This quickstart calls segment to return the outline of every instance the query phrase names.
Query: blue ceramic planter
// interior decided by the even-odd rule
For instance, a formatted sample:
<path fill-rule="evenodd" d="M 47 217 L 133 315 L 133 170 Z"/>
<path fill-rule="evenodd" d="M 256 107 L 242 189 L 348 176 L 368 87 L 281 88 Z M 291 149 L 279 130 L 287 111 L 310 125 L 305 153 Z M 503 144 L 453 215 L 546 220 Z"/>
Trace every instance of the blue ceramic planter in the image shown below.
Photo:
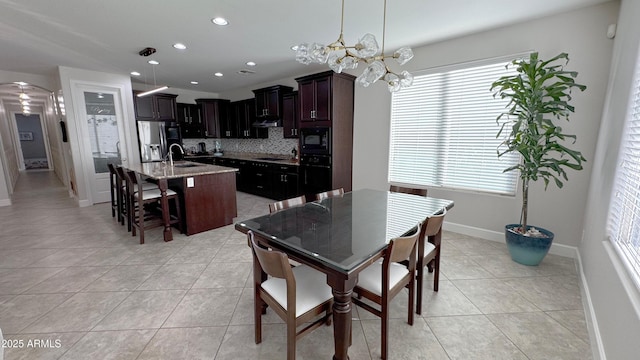
<path fill-rule="evenodd" d="M 533 266 L 537 265 L 541 262 L 548 252 L 552 243 L 554 237 L 553 233 L 545 229 L 535 226 L 527 226 L 528 229 L 534 227 L 548 237 L 528 237 L 510 230 L 509 229 L 521 226 L 518 224 L 510 224 L 505 226 L 505 237 L 508 249 L 513 260 L 518 263 L 525 265 Z"/>

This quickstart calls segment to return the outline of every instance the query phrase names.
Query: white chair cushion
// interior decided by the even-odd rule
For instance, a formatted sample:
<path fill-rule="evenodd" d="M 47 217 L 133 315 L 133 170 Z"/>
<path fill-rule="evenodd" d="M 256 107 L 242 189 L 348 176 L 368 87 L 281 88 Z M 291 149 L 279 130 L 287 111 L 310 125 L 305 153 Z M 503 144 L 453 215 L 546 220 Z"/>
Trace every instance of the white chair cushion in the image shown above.
<path fill-rule="evenodd" d="M 157 184 L 146 182 L 144 182 L 142 183 L 141 184 L 144 191 L 149 190 L 159 189 Z"/>
<path fill-rule="evenodd" d="M 159 189 L 156 188 L 155 190 L 151 190 L 145 191 L 143 189 L 143 200 L 147 200 L 161 197 L 161 193 Z M 170 189 L 167 189 L 166 194 L 169 195 L 176 195 L 176 192 Z M 138 197 L 138 193 L 136 192 L 135 191 L 134 195 L 137 199 Z"/>
<path fill-rule="evenodd" d="M 429 242 L 425 241 L 424 250 L 424 256 L 426 256 L 430 254 L 431 252 L 435 251 L 435 245 Z"/>
<path fill-rule="evenodd" d="M 375 262 L 365 269 L 359 274 L 357 286 L 367 290 L 379 296 L 382 295 L 382 262 Z M 405 275 L 409 273 L 408 269 L 404 265 L 396 263 L 391 263 L 390 268 L 390 273 L 389 284 L 390 288 L 396 285 Z"/>
<path fill-rule="evenodd" d="M 333 297 L 331 288 L 326 284 L 326 275 L 306 265 L 302 265 L 292 268 L 296 283 L 296 318 Z M 270 295 L 285 309 L 287 309 L 287 299 L 286 280 L 279 278 L 270 278 L 261 284 L 263 289 Z"/>

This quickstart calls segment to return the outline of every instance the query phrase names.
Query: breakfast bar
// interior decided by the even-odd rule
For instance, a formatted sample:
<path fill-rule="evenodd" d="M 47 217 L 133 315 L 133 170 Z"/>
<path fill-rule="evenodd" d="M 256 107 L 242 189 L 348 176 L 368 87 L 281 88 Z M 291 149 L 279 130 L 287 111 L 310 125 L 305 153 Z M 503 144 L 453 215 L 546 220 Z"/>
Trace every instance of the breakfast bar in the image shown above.
<path fill-rule="evenodd" d="M 163 196 L 161 201 L 163 209 L 168 209 L 168 202 L 166 198 L 166 190 L 170 187 L 180 194 L 182 205 L 182 227 L 185 234 L 190 235 L 206 231 L 230 224 L 237 215 L 235 168 L 184 161 L 179 161 L 171 165 L 159 162 L 139 164 L 134 170 L 147 177 L 158 182 L 159 188 Z M 164 241 L 172 241 L 172 236 L 168 211 L 164 211 Z"/>

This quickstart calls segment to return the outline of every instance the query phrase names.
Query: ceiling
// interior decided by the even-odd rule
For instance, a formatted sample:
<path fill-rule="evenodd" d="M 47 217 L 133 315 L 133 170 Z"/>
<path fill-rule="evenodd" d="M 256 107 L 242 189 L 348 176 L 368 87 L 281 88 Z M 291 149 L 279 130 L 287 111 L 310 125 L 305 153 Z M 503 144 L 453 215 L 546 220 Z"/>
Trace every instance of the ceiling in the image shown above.
<path fill-rule="evenodd" d="M 340 32 L 341 0 L 200 0 L 174 1 L 140 0 L 66 0 L 61 2 L 48 0 L 0 0 L 0 70 L 45 75 L 55 74 L 57 65 L 123 74 L 138 70 L 142 75 L 131 80 L 150 86 L 156 84 L 191 90 L 218 93 L 309 73 L 327 67 L 318 65 L 314 67 L 297 63 L 291 46 L 304 42 L 318 42 L 327 44 L 336 40 Z M 402 46 L 418 46 L 509 24 L 608 1 L 599 0 L 388 0 L 385 49 L 393 51 Z M 383 0 L 345 0 L 344 34 L 347 44 L 352 44 L 369 31 L 381 42 L 383 21 Z M 212 24 L 211 19 L 220 15 L 228 19 L 229 25 L 223 27 Z M 155 47 L 158 51 L 147 59 L 137 53 L 146 47 Z M 171 46 L 178 42 L 186 44 L 187 50 L 176 50 Z M 161 63 L 155 67 L 146 63 L 151 57 Z M 251 75 L 238 74 L 243 69 L 254 71 Z M 248 61 L 255 61 L 255 68 L 244 65 Z M 224 73 L 222 77 L 212 76 L 216 72 Z M 190 81 L 198 81 L 199 85 L 191 85 Z"/>

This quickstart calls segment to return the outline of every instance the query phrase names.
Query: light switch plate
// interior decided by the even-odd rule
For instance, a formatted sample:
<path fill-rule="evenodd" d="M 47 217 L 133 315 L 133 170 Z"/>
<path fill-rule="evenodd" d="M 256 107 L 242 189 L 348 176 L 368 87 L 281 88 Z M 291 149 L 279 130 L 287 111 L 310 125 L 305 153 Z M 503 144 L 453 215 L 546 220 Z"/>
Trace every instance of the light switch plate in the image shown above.
<path fill-rule="evenodd" d="M 187 180 L 187 187 L 190 188 L 195 186 L 194 182 L 194 178 L 192 177 L 188 177 Z"/>

